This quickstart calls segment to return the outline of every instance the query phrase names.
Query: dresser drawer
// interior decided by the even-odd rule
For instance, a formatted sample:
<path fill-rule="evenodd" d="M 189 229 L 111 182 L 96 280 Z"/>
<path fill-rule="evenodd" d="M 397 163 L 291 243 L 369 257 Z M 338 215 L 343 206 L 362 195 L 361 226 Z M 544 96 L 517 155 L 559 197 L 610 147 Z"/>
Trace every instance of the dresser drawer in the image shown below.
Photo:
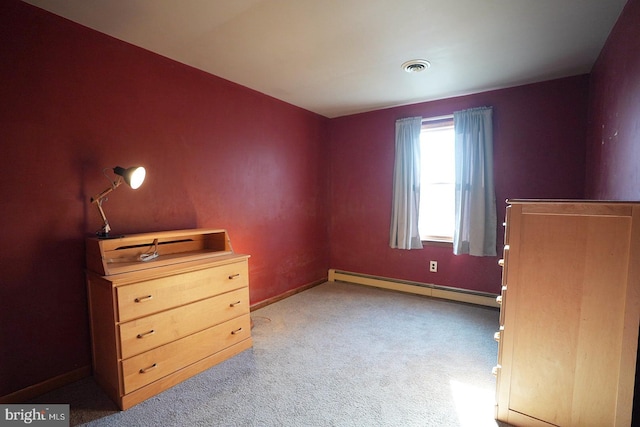
<path fill-rule="evenodd" d="M 243 340 L 250 338 L 250 317 L 248 313 L 238 318 L 233 319 L 221 324 L 178 340 L 125 360 L 121 362 L 124 386 L 124 394 L 129 393 L 186 366 L 224 349 Z"/>
<path fill-rule="evenodd" d="M 243 261 L 177 275 L 169 276 L 117 287 L 116 292 L 118 321 L 122 322 L 144 316 L 230 291 L 236 289 L 248 286 L 248 261 Z"/>
<path fill-rule="evenodd" d="M 249 312 L 249 291 L 246 287 L 213 297 L 149 316 L 124 323 L 118 325 L 119 333 L 121 358 L 127 358 L 199 331 L 221 323 Z"/>

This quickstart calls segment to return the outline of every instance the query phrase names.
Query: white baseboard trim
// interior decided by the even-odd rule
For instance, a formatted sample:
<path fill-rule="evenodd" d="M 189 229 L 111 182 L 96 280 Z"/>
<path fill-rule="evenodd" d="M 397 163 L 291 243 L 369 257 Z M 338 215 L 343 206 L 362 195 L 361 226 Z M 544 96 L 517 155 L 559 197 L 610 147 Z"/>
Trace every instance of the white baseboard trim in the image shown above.
<path fill-rule="evenodd" d="M 437 298 L 491 307 L 499 308 L 500 307 L 496 300 L 497 295 L 488 293 L 472 291 L 458 288 L 395 279 L 330 269 L 328 275 L 328 281 L 339 281 L 369 286 L 404 292 Z"/>

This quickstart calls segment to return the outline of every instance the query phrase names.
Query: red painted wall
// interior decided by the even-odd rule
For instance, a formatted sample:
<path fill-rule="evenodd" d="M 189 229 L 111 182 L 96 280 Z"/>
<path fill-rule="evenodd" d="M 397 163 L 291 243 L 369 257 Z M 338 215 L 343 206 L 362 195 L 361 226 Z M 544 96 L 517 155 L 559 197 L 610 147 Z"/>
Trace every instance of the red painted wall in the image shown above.
<path fill-rule="evenodd" d="M 592 71 L 590 94 L 591 95 L 587 146 L 587 194 L 588 198 L 619 200 L 640 200 L 640 0 L 629 0 L 611 33 Z"/>
<path fill-rule="evenodd" d="M 100 217 L 88 199 L 110 185 L 101 173 L 103 167 L 145 165 L 148 179 L 137 191 L 121 186 L 103 206 L 115 234 L 202 227 L 227 228 L 236 252 L 250 254 L 251 299 L 254 303 L 326 277 L 328 266 L 326 191 L 326 141 L 327 119 L 132 46 L 17 1 L 4 1 L 0 6 L 0 128 L 2 132 L 0 155 L 5 171 L 0 188 L 0 397 L 91 363 L 84 270 L 84 238 L 100 227 Z"/>
<path fill-rule="evenodd" d="M 483 106 L 494 106 L 494 157 L 497 206 L 499 218 L 498 241 L 502 242 L 505 198 L 579 198 L 583 196 L 585 165 L 584 141 L 587 112 L 588 76 L 580 76 L 571 78 L 384 110 L 334 119 L 330 122 L 331 146 L 330 170 L 331 202 L 330 237 L 332 268 L 354 272 L 495 293 L 500 293 L 501 270 L 495 257 L 453 256 L 451 247 L 427 246 L 421 250 L 393 250 L 388 245 L 391 207 L 395 128 L 395 120 L 402 117 L 419 116 L 428 117 L 449 114 L 462 109 Z M 429 273 L 429 260 L 438 260 L 438 273 Z"/>

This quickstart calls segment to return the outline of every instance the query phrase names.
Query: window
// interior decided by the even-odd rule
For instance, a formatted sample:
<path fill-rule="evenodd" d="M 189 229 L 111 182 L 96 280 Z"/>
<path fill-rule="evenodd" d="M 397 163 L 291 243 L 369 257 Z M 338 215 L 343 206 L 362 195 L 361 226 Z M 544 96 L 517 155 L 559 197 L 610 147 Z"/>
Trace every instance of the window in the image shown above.
<path fill-rule="evenodd" d="M 455 137 L 453 123 L 453 116 L 447 116 L 423 120 L 420 141 L 421 147 L 421 169 L 419 221 L 419 233 L 423 241 L 437 241 L 452 242 L 455 225 Z"/>

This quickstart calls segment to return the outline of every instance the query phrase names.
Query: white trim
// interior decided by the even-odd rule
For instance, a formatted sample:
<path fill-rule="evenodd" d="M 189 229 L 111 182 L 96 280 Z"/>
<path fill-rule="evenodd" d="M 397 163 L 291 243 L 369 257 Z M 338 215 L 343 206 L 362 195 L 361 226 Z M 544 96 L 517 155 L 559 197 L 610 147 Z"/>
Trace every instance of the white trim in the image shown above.
<path fill-rule="evenodd" d="M 422 122 L 424 123 L 425 122 L 438 121 L 451 119 L 455 118 L 453 114 L 448 114 L 450 115 L 445 115 L 432 117 L 422 118 Z"/>
<path fill-rule="evenodd" d="M 458 288 L 394 279 L 330 269 L 328 275 L 328 281 L 339 281 L 375 287 L 432 297 L 485 306 L 499 308 L 500 306 L 496 300 L 497 295 L 488 293 L 472 291 Z"/>

